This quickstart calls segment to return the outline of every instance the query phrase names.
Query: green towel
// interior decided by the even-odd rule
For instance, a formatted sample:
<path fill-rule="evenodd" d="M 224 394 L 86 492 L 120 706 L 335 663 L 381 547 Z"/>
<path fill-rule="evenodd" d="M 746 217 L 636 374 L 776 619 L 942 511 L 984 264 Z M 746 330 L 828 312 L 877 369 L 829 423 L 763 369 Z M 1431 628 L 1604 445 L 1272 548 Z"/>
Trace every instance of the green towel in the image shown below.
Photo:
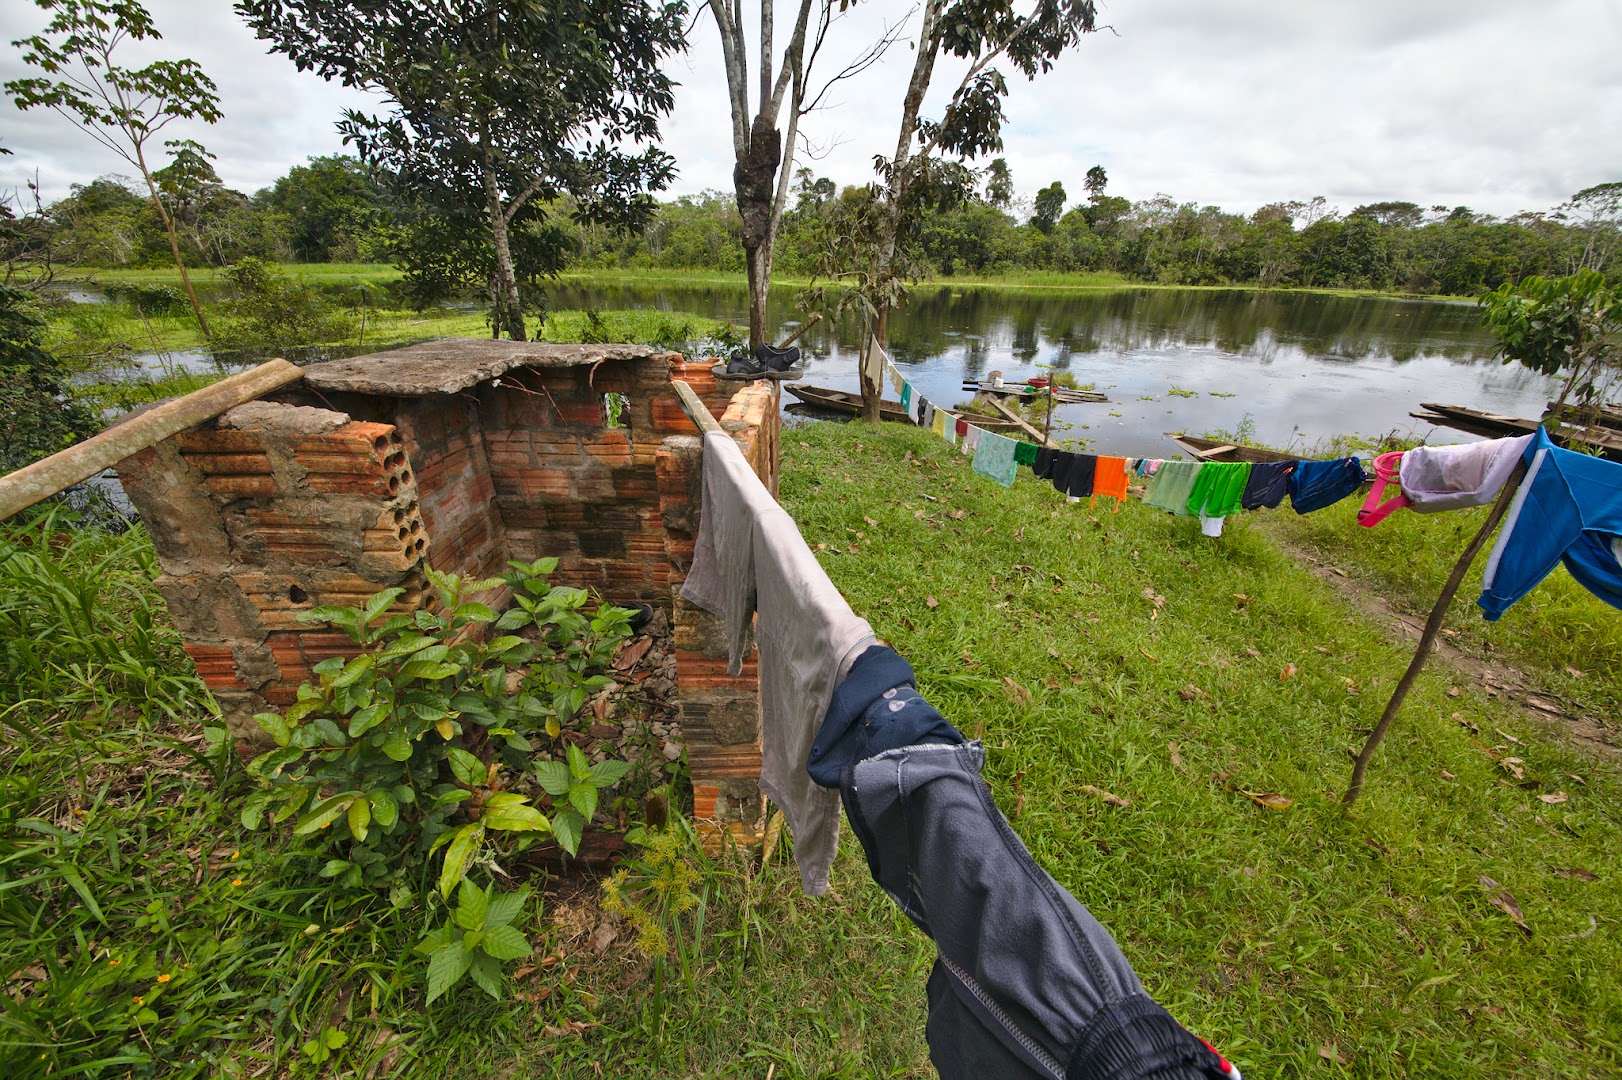
<path fill-rule="evenodd" d="M 1201 462 L 1164 461 L 1149 482 L 1144 497 L 1145 504 L 1183 516 L 1190 516 L 1186 505 L 1199 474 L 1206 466 Z"/>
<path fill-rule="evenodd" d="M 1186 513 L 1211 518 L 1222 518 L 1239 512 L 1242 508 L 1242 496 L 1251 472 L 1251 463 L 1207 462 L 1195 481 L 1185 506 Z"/>
<path fill-rule="evenodd" d="M 1029 466 L 1035 463 L 1039 447 L 1036 444 L 1024 441 L 1020 441 L 1015 445 L 1014 458 L 1016 464 Z"/>

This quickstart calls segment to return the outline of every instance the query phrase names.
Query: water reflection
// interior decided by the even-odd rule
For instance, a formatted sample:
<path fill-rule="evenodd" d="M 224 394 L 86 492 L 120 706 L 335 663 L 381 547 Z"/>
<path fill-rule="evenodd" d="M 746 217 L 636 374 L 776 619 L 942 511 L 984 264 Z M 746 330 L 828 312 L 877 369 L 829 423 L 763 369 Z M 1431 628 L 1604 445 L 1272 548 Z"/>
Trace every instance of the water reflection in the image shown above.
<path fill-rule="evenodd" d="M 1518 365 L 1500 365 L 1473 304 L 1229 290 L 1139 290 L 1082 294 L 1009 290 L 941 289 L 921 292 L 892 319 L 891 350 L 908 377 L 932 400 L 950 405 L 963 400 L 962 382 L 996 370 L 1018 379 L 1052 367 L 1110 394 L 1111 403 L 1065 406 L 1055 413 L 1070 437 L 1091 439 L 1101 451 L 1129 454 L 1165 453 L 1164 431 L 1234 431 L 1247 424 L 1261 442 L 1307 449 L 1337 434 L 1379 435 L 1393 430 L 1429 436 L 1433 443 L 1472 441 L 1472 436 L 1414 421 L 1407 415 L 1423 401 L 1443 401 L 1525 416 L 1539 416 L 1552 390 L 1551 381 Z M 649 307 L 747 321 L 744 290 L 719 286 L 569 286 L 553 290 L 553 307 Z M 816 326 L 801 339 L 808 346 L 807 382 L 854 391 L 861 327 L 849 321 Z M 793 289 L 772 293 L 773 337 L 782 337 L 800 321 Z"/>

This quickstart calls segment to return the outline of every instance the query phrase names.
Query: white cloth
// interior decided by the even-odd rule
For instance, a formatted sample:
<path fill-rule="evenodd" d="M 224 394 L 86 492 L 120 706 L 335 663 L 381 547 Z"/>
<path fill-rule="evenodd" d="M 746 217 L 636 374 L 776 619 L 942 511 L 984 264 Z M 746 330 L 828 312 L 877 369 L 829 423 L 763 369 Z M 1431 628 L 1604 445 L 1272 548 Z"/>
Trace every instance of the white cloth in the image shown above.
<path fill-rule="evenodd" d="M 1216 538 L 1222 537 L 1225 517 L 1212 517 L 1201 515 L 1199 519 L 1202 533 L 1205 537 Z"/>
<path fill-rule="evenodd" d="M 816 786 L 805 769 L 808 755 L 833 691 L 860 652 L 876 640 L 869 624 L 855 614 L 826 575 L 791 518 L 771 497 L 729 435 L 712 431 L 704 438 L 703 501 L 693 566 L 680 594 L 721 618 L 726 628 L 730 674 L 739 674 L 753 615 L 759 652 L 759 694 L 762 725 L 761 789 L 783 810 L 795 841 L 795 855 L 806 894 L 824 894 L 836 850 L 840 816 L 838 792 Z"/>
<path fill-rule="evenodd" d="M 1468 444 L 1433 447 L 1421 446 L 1403 453 L 1399 469 L 1400 485 L 1414 512 L 1433 513 L 1485 505 L 1495 498 L 1523 455 L 1532 435 Z"/>

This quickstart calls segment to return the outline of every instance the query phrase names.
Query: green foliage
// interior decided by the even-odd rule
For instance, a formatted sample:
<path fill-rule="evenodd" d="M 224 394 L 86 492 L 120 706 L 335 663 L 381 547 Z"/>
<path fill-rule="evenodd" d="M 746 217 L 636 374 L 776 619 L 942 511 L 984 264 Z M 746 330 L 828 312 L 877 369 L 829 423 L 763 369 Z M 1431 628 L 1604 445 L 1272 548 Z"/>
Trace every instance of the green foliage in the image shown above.
<path fill-rule="evenodd" d="M 1516 284 L 1507 283 L 1482 297 L 1483 321 L 1499 340 L 1505 363 L 1516 361 L 1547 376 L 1566 375 L 1563 402 L 1575 392 L 1578 403 L 1594 402 L 1604 392 L 1603 371 L 1622 365 L 1622 284 L 1612 284 L 1596 270 L 1585 269 L 1560 278 L 1527 277 Z"/>
<path fill-rule="evenodd" d="M 527 888 L 504 894 L 483 890 L 471 881 L 464 880 L 461 884 L 451 922 L 426 935 L 415 950 L 428 957 L 427 1003 L 431 1003 L 451 989 L 465 976 L 471 975 L 473 981 L 491 997 L 499 1000 L 502 996 L 502 963 L 532 955 L 533 949 L 522 933 L 512 924 L 522 910 L 528 895 Z"/>
<path fill-rule="evenodd" d="M 626 838 L 640 849 L 637 857 L 625 861 L 603 884 L 602 909 L 626 920 L 635 933 L 635 947 L 646 957 L 661 961 L 668 955 L 673 935 L 679 943 L 685 940 L 683 917 L 701 904 L 700 890 L 705 890 L 713 872 L 690 824 L 679 817 L 664 828 L 637 828 L 628 833 Z"/>
<path fill-rule="evenodd" d="M 273 353 L 308 347 L 348 337 L 352 330 L 351 319 L 308 284 L 289 277 L 273 264 L 249 256 L 223 272 L 229 288 L 223 307 L 228 320 L 221 328 L 218 340 L 222 347 Z"/>
<path fill-rule="evenodd" d="M 92 419 L 70 396 L 65 371 L 56 358 L 42 348 L 47 327 L 30 297 L 19 289 L 0 284 L 0 415 L 7 417 L 6 437 L 0 441 L 0 474 L 7 473 L 60 450 L 94 431 Z"/>
<path fill-rule="evenodd" d="M 575 744 L 567 745 L 566 761 L 545 761 L 537 763 L 535 771 L 539 784 L 554 800 L 554 804 L 563 807 L 551 818 L 551 828 L 561 846 L 572 855 L 577 853 L 584 828 L 596 812 L 600 791 L 615 786 L 625 775 L 630 766 L 624 761 L 604 761 L 591 764 Z"/>
<path fill-rule="evenodd" d="M 145 316 L 173 315 L 184 312 L 187 302 L 185 296 L 173 286 L 161 284 L 146 284 L 135 282 L 112 282 L 104 287 L 104 294 L 109 302 L 125 305 L 138 315 Z"/>

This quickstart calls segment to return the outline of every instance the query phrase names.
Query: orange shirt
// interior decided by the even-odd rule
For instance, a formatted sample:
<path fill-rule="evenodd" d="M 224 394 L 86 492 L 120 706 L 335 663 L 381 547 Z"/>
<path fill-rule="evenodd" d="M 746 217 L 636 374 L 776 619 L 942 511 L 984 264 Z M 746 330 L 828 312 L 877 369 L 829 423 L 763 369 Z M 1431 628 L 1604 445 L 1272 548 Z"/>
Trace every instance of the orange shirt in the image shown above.
<path fill-rule="evenodd" d="M 1115 512 L 1119 512 L 1120 502 L 1126 499 L 1128 484 L 1127 461 L 1124 457 L 1098 456 L 1094 479 L 1092 504 L 1100 494 L 1116 498 Z"/>

